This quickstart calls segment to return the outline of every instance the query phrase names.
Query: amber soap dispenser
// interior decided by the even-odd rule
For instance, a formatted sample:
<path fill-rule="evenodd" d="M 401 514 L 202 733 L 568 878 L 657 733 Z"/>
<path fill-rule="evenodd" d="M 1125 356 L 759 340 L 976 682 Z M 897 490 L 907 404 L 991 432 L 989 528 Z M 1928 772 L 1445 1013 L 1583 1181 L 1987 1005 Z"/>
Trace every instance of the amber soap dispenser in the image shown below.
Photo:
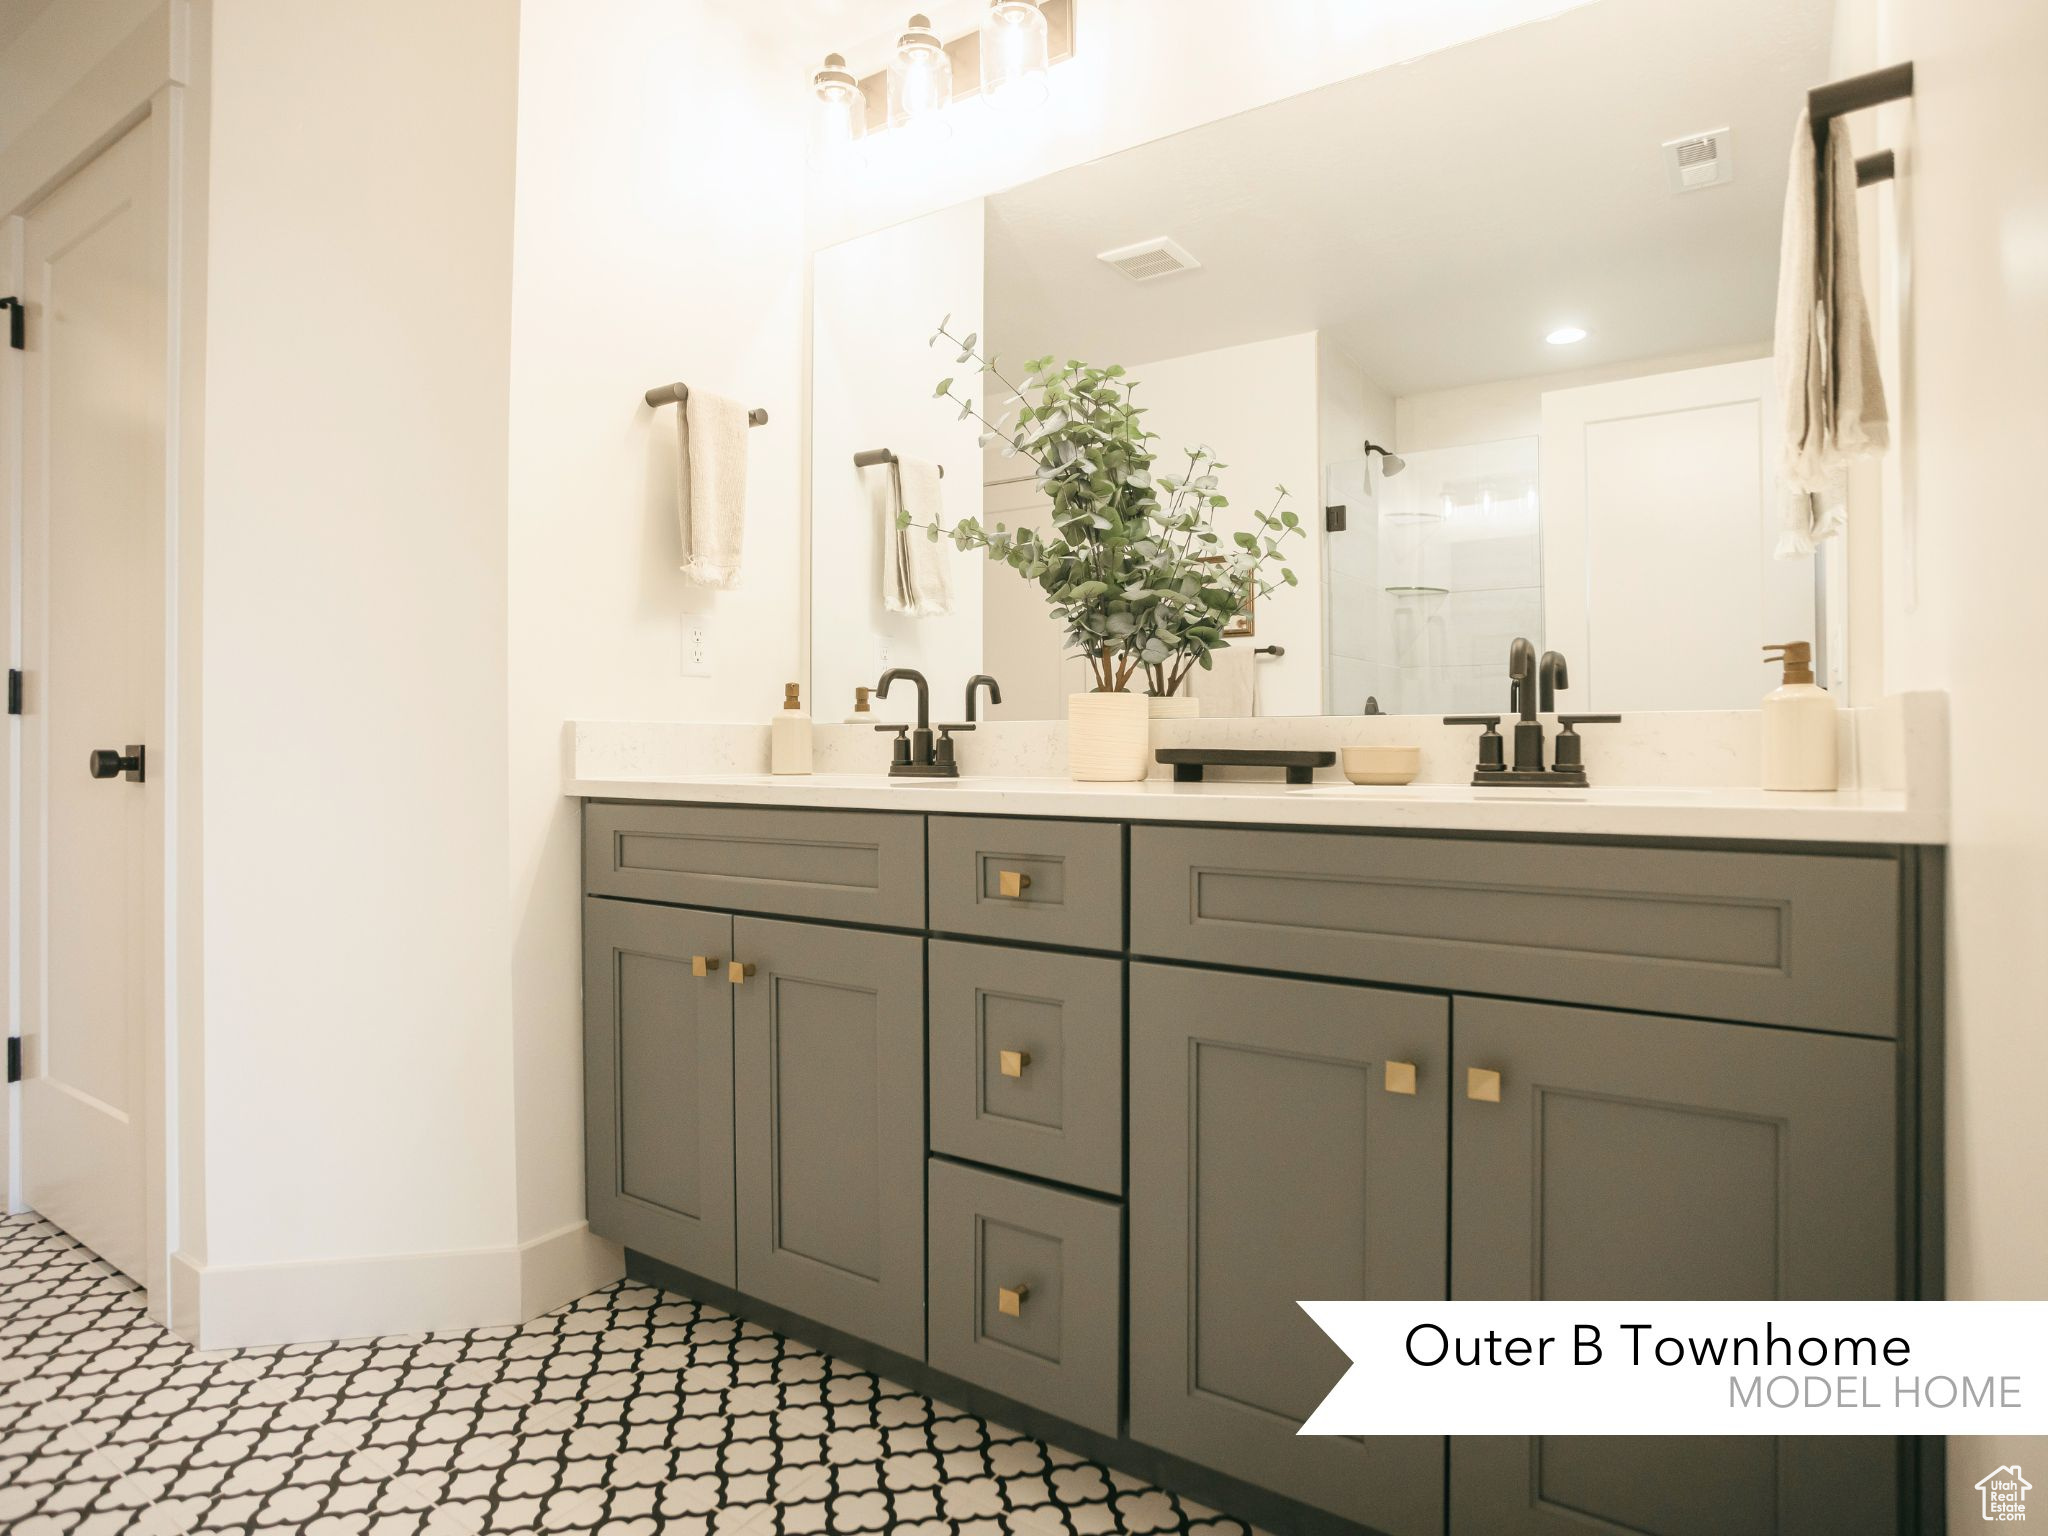
<path fill-rule="evenodd" d="M 1782 685 L 1767 695 L 1762 704 L 1762 788 L 1773 791 L 1834 791 L 1839 784 L 1837 710 L 1832 694 L 1816 685 L 1809 642 L 1799 641 L 1764 647 L 1767 663 L 1782 666 Z"/>

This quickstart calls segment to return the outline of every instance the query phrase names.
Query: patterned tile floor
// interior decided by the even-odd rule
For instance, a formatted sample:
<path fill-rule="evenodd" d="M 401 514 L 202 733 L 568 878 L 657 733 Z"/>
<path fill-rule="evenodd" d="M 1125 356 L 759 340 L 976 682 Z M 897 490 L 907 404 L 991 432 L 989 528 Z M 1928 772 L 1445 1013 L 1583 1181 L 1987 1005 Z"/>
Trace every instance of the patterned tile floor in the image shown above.
<path fill-rule="evenodd" d="M 1123 1532 L 1247 1533 L 1241 1523 L 689 1300 L 628 1282 L 609 1287 L 524 1326 L 259 1350 L 197 1352 L 147 1319 L 142 1291 L 48 1223 L 32 1215 L 0 1218 L 0 1530 L 13 1535 L 243 1531 L 455 1536 L 463 1532 L 726 1533 L 901 1532 L 924 1536 L 1103 1536 Z"/>

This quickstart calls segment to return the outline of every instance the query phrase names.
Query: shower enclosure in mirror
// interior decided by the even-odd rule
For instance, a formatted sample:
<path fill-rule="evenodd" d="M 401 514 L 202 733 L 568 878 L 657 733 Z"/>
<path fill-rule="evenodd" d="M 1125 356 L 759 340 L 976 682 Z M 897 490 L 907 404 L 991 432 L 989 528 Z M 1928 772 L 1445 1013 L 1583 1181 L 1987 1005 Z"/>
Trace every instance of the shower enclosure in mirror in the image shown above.
<path fill-rule="evenodd" d="M 887 665 L 919 667 L 946 701 L 977 671 L 1002 679 L 1000 718 L 1056 718 L 1089 682 L 1035 584 L 969 550 L 906 551 L 893 521 L 901 480 L 851 462 L 876 448 L 944 469 L 919 481 L 917 520 L 1045 528 L 1049 510 L 1028 461 L 984 440 L 984 424 L 933 397 L 940 379 L 974 371 L 926 340 L 944 315 L 1012 368 L 1043 354 L 1126 368 L 1164 467 L 1186 447 L 1205 444 L 1219 457 L 1225 540 L 1284 485 L 1305 532 L 1286 547 L 1296 582 L 1264 598 L 1173 707 L 1211 715 L 1495 712 L 1507 708 L 1506 654 L 1516 636 L 1568 657 L 1575 710 L 1752 708 L 1770 685 L 1762 645 L 1814 639 L 1831 687 L 1847 684 L 1851 559 L 1875 560 L 1873 517 L 1815 556 L 1781 559 L 1772 338 L 1786 162 L 1806 88 L 1830 76 L 1831 0 L 1591 0 L 1552 17 L 1203 126 L 820 251 L 815 260 L 811 567 L 813 696 L 830 719 Z M 992 383 L 982 413 L 1002 422 Z"/>

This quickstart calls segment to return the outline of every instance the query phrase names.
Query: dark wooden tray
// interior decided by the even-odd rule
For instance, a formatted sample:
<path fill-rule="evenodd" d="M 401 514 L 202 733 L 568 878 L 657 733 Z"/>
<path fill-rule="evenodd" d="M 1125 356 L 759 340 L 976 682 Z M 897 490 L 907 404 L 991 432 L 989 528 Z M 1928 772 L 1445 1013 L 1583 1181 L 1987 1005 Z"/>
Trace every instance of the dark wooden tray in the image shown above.
<path fill-rule="evenodd" d="M 1202 782 L 1206 767 L 1278 767 L 1285 770 L 1285 783 L 1306 784 L 1312 782 L 1313 769 L 1334 764 L 1336 754 L 1330 750 L 1182 748 L 1157 750 L 1155 758 L 1159 763 L 1173 767 L 1175 782 Z"/>

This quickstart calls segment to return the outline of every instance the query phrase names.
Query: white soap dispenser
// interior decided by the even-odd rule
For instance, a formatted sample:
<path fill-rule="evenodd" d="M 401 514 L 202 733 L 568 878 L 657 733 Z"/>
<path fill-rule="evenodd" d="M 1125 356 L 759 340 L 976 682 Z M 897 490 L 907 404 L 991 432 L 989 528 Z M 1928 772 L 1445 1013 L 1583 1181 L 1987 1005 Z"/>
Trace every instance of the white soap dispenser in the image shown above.
<path fill-rule="evenodd" d="M 771 771 L 775 774 L 803 775 L 812 772 L 812 720 L 802 709 L 799 683 L 786 683 L 784 707 L 773 716 L 771 724 Z"/>
<path fill-rule="evenodd" d="M 1762 788 L 1774 791 L 1832 791 L 1838 788 L 1837 706 L 1831 693 L 1815 685 L 1810 643 L 1799 641 L 1764 647 L 1768 664 L 1783 664 L 1783 684 L 1764 698 L 1762 705 Z"/>

